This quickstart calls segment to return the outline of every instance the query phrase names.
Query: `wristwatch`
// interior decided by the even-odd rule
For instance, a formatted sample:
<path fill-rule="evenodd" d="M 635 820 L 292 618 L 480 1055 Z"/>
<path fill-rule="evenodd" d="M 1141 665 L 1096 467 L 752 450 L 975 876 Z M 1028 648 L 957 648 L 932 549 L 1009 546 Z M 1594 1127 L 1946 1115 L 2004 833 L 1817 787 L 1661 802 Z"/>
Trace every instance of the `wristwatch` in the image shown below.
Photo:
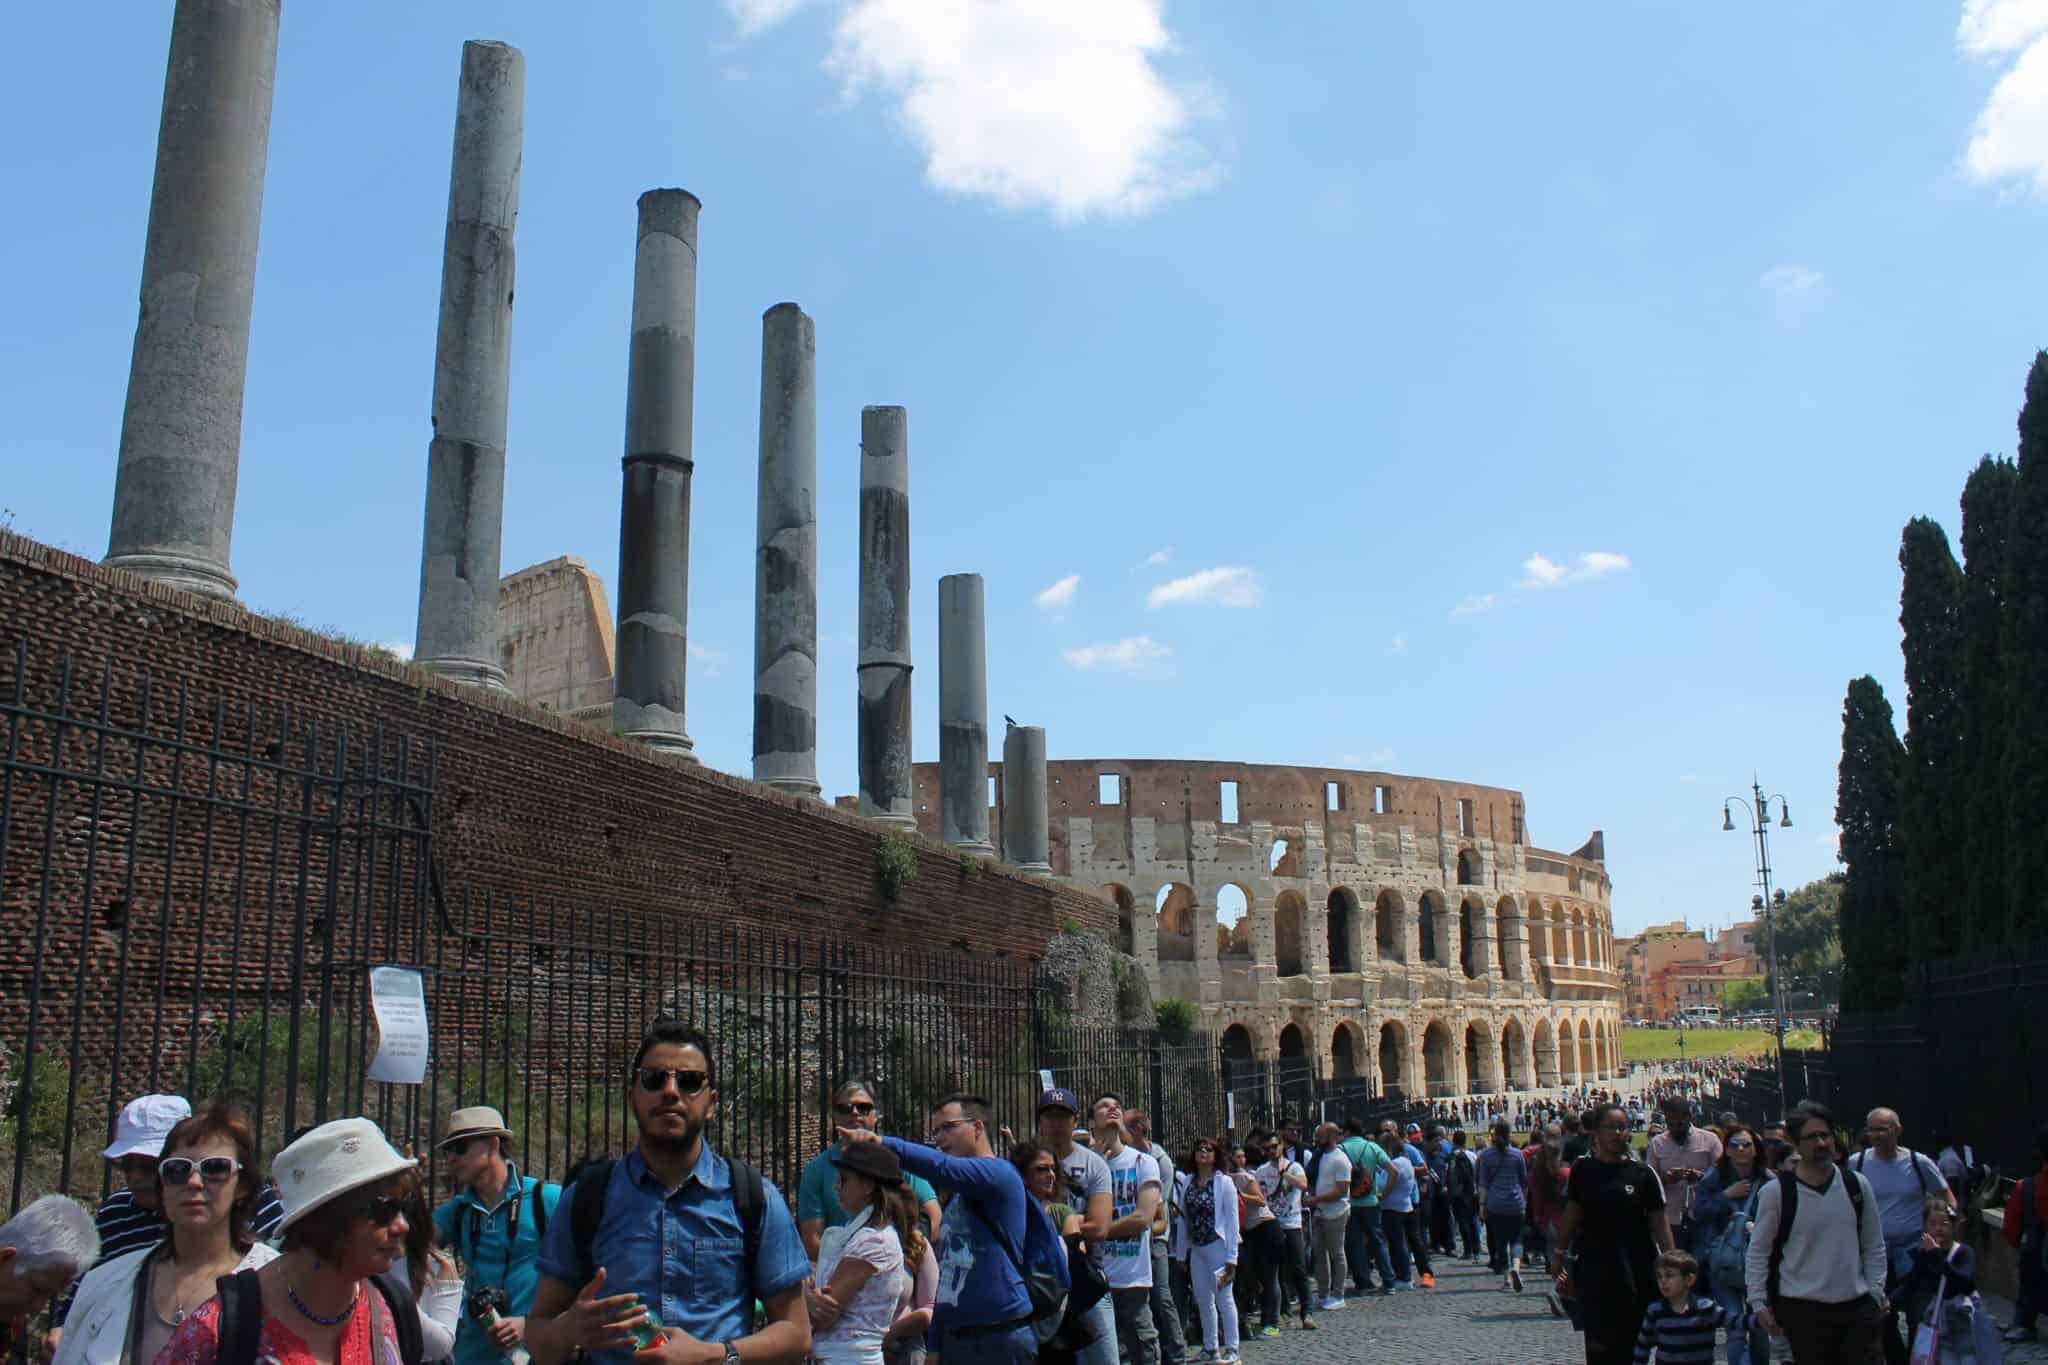
<path fill-rule="evenodd" d="M 740 1365 L 741 1360 L 736 1341 L 726 1341 L 724 1345 L 723 1365 Z"/>

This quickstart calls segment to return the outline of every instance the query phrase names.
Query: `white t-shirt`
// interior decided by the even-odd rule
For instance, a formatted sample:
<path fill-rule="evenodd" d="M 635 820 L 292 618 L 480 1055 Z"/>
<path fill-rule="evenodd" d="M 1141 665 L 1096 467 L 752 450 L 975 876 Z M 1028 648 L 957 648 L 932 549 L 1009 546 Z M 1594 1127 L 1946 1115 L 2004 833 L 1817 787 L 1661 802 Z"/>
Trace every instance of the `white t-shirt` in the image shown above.
<path fill-rule="evenodd" d="M 1341 1146 L 1333 1146 L 1322 1154 L 1318 1167 L 1314 1193 L 1319 1198 L 1337 1190 L 1349 1191 L 1352 1173 L 1352 1162 Z M 1317 1217 L 1334 1218 L 1348 1214 L 1350 1210 L 1349 1198 L 1316 1203 Z"/>
<path fill-rule="evenodd" d="M 1076 1144 L 1065 1157 L 1056 1158 L 1068 1197 L 1063 1201 L 1076 1213 L 1086 1217 L 1090 1200 L 1096 1195 L 1112 1193 L 1109 1170 L 1103 1158 L 1092 1149 Z M 1104 1268 L 1104 1243 L 1090 1239 L 1089 1260 L 1098 1269 Z"/>
<path fill-rule="evenodd" d="M 1140 1192 L 1148 1185 L 1158 1190 L 1161 1185 L 1158 1163 L 1153 1157 L 1126 1144 L 1120 1147 L 1115 1156 L 1107 1160 L 1113 1203 L 1113 1220 L 1126 1217 L 1138 1211 Z M 1105 1241 L 1103 1271 L 1110 1288 L 1150 1288 L 1152 1283 L 1151 1232 L 1148 1228 L 1135 1238 Z"/>
<path fill-rule="evenodd" d="M 865 1211 L 851 1223 L 825 1231 L 821 1243 L 815 1281 L 822 1287 L 828 1285 L 841 1259 L 865 1261 L 875 1270 L 847 1306 L 836 1323 L 813 1334 L 813 1354 L 828 1365 L 875 1365 L 882 1360 L 882 1340 L 897 1316 L 898 1304 L 911 1284 L 897 1232 L 892 1226 L 868 1227 Z"/>
<path fill-rule="evenodd" d="M 1268 1202 L 1268 1207 L 1282 1229 L 1299 1230 L 1302 1226 L 1301 1189 L 1286 1177 L 1301 1173 L 1301 1167 L 1284 1157 L 1277 1163 L 1270 1161 L 1256 1170 L 1256 1179 Z"/>

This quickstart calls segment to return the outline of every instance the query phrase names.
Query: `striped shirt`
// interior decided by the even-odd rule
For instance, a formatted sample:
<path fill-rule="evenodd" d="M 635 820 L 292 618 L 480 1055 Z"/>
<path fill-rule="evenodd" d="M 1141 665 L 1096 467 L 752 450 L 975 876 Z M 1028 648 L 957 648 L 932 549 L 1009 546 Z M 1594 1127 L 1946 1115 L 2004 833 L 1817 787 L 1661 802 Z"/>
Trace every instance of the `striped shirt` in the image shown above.
<path fill-rule="evenodd" d="M 168 1234 L 168 1224 L 159 1209 L 145 1209 L 136 1204 L 131 1190 L 124 1185 L 108 1196 L 99 1206 L 94 1219 L 102 1247 L 95 1267 L 139 1249 L 156 1245 Z M 276 1185 L 266 1182 L 257 1190 L 250 1230 L 259 1242 L 271 1239 L 284 1213 Z M 52 1326 L 61 1326 L 68 1315 L 77 1287 L 76 1281 L 52 1304 L 50 1319 Z"/>
<path fill-rule="evenodd" d="M 1668 1301 L 1660 1297 L 1647 1311 L 1636 1341 L 1634 1360 L 1637 1365 L 1650 1365 L 1653 1349 L 1658 1365 L 1714 1365 L 1716 1330 L 1726 1323 L 1726 1313 L 1717 1303 L 1694 1296 L 1685 1312 L 1674 1311 Z"/>

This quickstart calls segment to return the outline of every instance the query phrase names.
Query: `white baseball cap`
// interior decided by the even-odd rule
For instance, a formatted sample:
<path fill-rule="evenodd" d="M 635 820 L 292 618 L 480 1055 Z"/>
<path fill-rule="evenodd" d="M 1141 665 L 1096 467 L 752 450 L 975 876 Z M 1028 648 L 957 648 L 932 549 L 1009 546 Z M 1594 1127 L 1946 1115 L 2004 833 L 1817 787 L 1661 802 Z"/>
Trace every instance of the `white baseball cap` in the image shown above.
<path fill-rule="evenodd" d="M 416 1165 L 393 1148 L 375 1123 L 363 1117 L 334 1120 L 316 1127 L 277 1153 L 271 1170 L 284 1208 L 280 1231 L 339 1196 L 414 1169 Z"/>
<path fill-rule="evenodd" d="M 110 1161 L 132 1155 L 160 1157 L 166 1139 L 173 1128 L 192 1114 L 190 1104 L 181 1096 L 166 1094 L 150 1094 L 133 1099 L 120 1111 L 114 1142 L 104 1150 L 103 1156 Z"/>

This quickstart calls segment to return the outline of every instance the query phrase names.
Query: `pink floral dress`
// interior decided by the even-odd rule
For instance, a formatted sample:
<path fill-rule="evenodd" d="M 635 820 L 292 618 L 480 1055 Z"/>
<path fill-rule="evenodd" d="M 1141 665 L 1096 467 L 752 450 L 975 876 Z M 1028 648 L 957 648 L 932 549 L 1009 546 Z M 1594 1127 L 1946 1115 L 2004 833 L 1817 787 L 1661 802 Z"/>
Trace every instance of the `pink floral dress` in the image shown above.
<path fill-rule="evenodd" d="M 340 1342 L 338 1365 L 402 1365 L 396 1333 L 384 1296 L 366 1281 L 362 1287 L 362 1302 L 346 1326 Z M 154 1365 L 218 1365 L 221 1302 L 217 1297 L 207 1301 L 183 1322 Z M 263 1316 L 257 1365 L 317 1365 L 308 1347 L 286 1324 L 266 1311 Z"/>

